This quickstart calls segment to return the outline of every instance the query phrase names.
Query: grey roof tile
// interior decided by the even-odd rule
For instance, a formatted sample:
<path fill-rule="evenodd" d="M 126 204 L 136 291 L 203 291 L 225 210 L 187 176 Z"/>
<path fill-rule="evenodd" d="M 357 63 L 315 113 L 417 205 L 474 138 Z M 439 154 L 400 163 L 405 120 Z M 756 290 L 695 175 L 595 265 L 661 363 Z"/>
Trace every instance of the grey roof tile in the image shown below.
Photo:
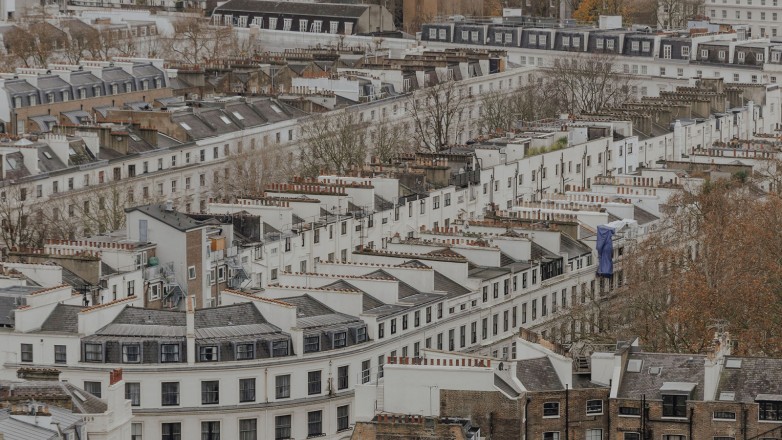
<path fill-rule="evenodd" d="M 530 391 L 541 391 L 562 390 L 564 388 L 548 356 L 540 358 L 521 360 L 517 361 L 517 377 L 525 388 Z"/>
<path fill-rule="evenodd" d="M 733 358 L 742 360 L 740 368 L 723 368 L 718 386 L 717 399 L 722 392 L 735 392 L 735 402 L 753 403 L 759 394 L 782 394 L 782 359 L 766 358 Z"/>
<path fill-rule="evenodd" d="M 623 398 L 636 398 L 644 394 L 647 399 L 661 399 L 660 389 L 665 382 L 680 382 L 697 383 L 691 398 L 695 400 L 703 400 L 704 386 L 704 363 L 705 357 L 701 355 L 681 354 L 633 353 L 628 356 L 628 360 L 642 360 L 641 371 L 636 373 L 626 371 L 619 386 L 618 397 Z M 661 367 L 658 375 L 651 371 L 650 367 Z"/>
<path fill-rule="evenodd" d="M 42 324 L 41 329 L 42 332 L 53 332 L 78 333 L 78 314 L 83 308 L 82 306 L 78 306 L 61 304 L 57 304 L 53 310 Z"/>
<path fill-rule="evenodd" d="M 294 15 L 322 17 L 357 18 L 364 14 L 369 6 L 359 5 L 320 3 L 288 2 L 272 1 L 250 0 L 230 0 L 215 9 L 215 13 L 224 13 L 233 11 L 242 12 L 265 12 L 283 15 Z"/>

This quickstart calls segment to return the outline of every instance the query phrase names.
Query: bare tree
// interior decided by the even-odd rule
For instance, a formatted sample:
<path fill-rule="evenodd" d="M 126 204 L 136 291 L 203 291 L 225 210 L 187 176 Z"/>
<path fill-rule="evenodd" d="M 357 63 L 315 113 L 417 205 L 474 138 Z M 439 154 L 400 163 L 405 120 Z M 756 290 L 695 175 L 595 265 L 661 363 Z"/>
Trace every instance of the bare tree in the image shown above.
<path fill-rule="evenodd" d="M 553 98 L 555 94 L 550 91 L 550 83 L 520 87 L 509 92 L 504 90 L 496 90 L 484 95 L 481 101 L 481 113 L 478 122 L 483 133 L 489 133 L 507 130 L 513 128 L 514 123 L 520 120 L 534 120 L 556 116 L 557 112 L 556 102 Z"/>
<path fill-rule="evenodd" d="M 546 71 L 546 78 L 543 82 L 548 82 L 551 90 L 555 93 L 555 97 L 561 110 L 573 114 L 599 111 L 603 108 L 620 104 L 632 99 L 631 87 L 633 82 L 630 76 L 624 74 L 619 70 L 614 57 L 608 54 L 581 54 L 555 59 L 553 66 Z"/>
<path fill-rule="evenodd" d="M 269 183 L 287 181 L 296 173 L 293 154 L 277 147 L 266 147 L 259 150 L 251 149 L 231 156 L 228 163 L 230 179 L 223 179 L 212 187 L 212 193 L 221 198 L 231 200 L 239 198 L 256 198 L 264 195 L 264 186 Z"/>
<path fill-rule="evenodd" d="M 222 26 L 212 26 L 204 19 L 197 16 L 180 20 L 174 23 L 174 34 L 167 38 L 169 56 L 181 62 L 192 64 L 200 63 L 205 59 L 236 54 L 238 49 L 238 43 L 231 28 Z"/>
<path fill-rule="evenodd" d="M 315 176 L 323 172 L 332 172 L 338 174 L 344 174 L 350 169 L 363 166 L 367 157 L 367 146 L 365 138 L 366 124 L 358 121 L 358 115 L 350 111 L 344 110 L 333 114 L 315 116 L 302 126 L 303 144 L 300 154 L 300 164 L 302 168 L 302 174 L 308 176 Z"/>
<path fill-rule="evenodd" d="M 39 214 L 41 207 L 32 200 L 32 195 L 26 186 L 18 184 L 0 188 L 0 238 L 6 248 L 23 247 L 37 247 L 42 243 L 45 226 Z"/>
<path fill-rule="evenodd" d="M 394 159 L 405 153 L 414 153 L 414 140 L 410 138 L 407 128 L 402 123 L 392 123 L 386 119 L 376 126 L 370 137 L 371 141 L 370 152 L 374 158 L 382 163 L 389 163 Z"/>
<path fill-rule="evenodd" d="M 463 114 L 468 98 L 458 86 L 455 80 L 439 77 L 435 84 L 411 95 L 408 104 L 411 109 L 412 121 L 414 125 L 414 136 L 420 147 L 430 151 L 437 151 L 457 142 L 464 129 L 464 122 L 466 115 Z"/>

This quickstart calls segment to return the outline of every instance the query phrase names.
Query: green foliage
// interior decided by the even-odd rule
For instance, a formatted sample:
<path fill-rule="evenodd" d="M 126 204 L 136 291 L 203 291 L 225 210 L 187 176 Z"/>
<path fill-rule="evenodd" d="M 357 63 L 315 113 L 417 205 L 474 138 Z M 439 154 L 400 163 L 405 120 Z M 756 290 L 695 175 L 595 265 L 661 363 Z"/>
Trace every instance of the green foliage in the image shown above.
<path fill-rule="evenodd" d="M 566 137 L 561 137 L 550 146 L 548 147 L 531 147 L 527 150 L 526 157 L 536 156 L 537 155 L 560 150 L 567 148 L 568 144 Z"/>

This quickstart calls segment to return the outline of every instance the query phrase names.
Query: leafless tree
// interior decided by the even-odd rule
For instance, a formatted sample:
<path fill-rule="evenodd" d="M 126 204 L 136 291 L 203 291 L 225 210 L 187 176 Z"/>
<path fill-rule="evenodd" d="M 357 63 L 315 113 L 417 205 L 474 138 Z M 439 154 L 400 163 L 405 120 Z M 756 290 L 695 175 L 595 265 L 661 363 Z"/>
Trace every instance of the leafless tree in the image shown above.
<path fill-rule="evenodd" d="M 26 185 L 15 184 L 0 189 L 0 237 L 5 248 L 24 247 L 36 247 L 42 243 L 45 226 L 41 220 L 40 213 L 41 206 L 33 201 L 30 189 Z"/>
<path fill-rule="evenodd" d="M 345 110 L 325 115 L 315 116 L 302 126 L 303 144 L 299 157 L 303 175 L 313 176 L 323 172 L 332 172 L 338 174 L 344 174 L 350 169 L 363 166 L 367 157 L 366 130 L 366 124 L 359 121 L 356 113 Z"/>
<path fill-rule="evenodd" d="M 620 71 L 613 56 L 605 54 L 580 54 L 556 59 L 552 67 L 546 70 L 546 77 L 543 81 L 548 83 L 561 110 L 573 114 L 599 111 L 605 107 L 617 105 L 631 100 L 633 96 L 631 90 L 633 83 L 632 78 Z"/>
<path fill-rule="evenodd" d="M 205 59 L 235 54 L 237 49 L 237 41 L 231 28 L 222 26 L 212 26 L 204 19 L 197 16 L 180 20 L 174 23 L 174 33 L 166 38 L 169 57 L 181 62 L 192 64 L 200 63 Z"/>
<path fill-rule="evenodd" d="M 231 156 L 228 163 L 230 179 L 223 179 L 212 187 L 212 191 L 214 195 L 224 199 L 233 200 L 239 198 L 252 198 L 261 197 L 264 193 L 264 186 L 269 183 L 288 181 L 296 172 L 293 154 L 275 146 L 257 149 L 253 148 Z"/>
<path fill-rule="evenodd" d="M 370 137 L 371 142 L 369 150 L 374 158 L 382 163 L 388 163 L 401 154 L 414 152 L 414 142 L 409 135 L 408 131 L 404 125 L 400 123 L 393 123 L 387 120 L 383 120 L 377 125 Z"/>
<path fill-rule="evenodd" d="M 465 115 L 463 113 L 469 98 L 454 80 L 441 77 L 437 79 L 436 83 L 410 95 L 408 104 L 411 109 L 412 121 L 414 125 L 414 138 L 422 148 L 431 151 L 437 151 L 458 141 L 460 136 L 464 129 Z"/>
<path fill-rule="evenodd" d="M 496 90 L 484 95 L 481 101 L 481 113 L 478 122 L 483 133 L 489 133 L 511 129 L 516 121 L 523 120 L 527 121 L 553 117 L 557 114 L 556 102 L 553 98 L 554 94 L 548 89 L 552 86 L 546 82 L 539 85 L 523 86 L 511 91 L 501 90 Z"/>

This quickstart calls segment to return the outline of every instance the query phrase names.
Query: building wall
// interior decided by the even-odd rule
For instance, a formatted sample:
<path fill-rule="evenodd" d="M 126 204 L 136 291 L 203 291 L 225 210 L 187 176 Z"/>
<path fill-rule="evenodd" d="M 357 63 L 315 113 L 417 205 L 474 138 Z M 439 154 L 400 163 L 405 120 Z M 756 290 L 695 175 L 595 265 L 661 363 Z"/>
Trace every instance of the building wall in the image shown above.
<path fill-rule="evenodd" d="M 94 113 L 93 108 L 107 106 L 121 106 L 127 103 L 145 101 L 150 103 L 157 99 L 174 96 L 171 88 L 163 88 L 161 89 L 151 89 L 113 95 L 107 95 L 80 100 L 76 99 L 68 101 L 13 109 L 11 122 L 7 127 L 8 132 L 12 134 L 22 134 L 17 130 L 20 125 L 24 127 L 24 132 L 39 131 L 38 125 L 28 118 L 35 116 L 51 115 L 60 120 L 61 113 L 72 111 L 81 110 Z"/>
<path fill-rule="evenodd" d="M 474 391 L 452 390 L 440 390 L 440 414 L 449 417 L 468 418 L 473 425 L 481 428 L 483 435 L 495 440 L 517 440 L 523 438 L 522 418 L 524 403 L 524 397 L 514 400 L 498 391 Z"/>

